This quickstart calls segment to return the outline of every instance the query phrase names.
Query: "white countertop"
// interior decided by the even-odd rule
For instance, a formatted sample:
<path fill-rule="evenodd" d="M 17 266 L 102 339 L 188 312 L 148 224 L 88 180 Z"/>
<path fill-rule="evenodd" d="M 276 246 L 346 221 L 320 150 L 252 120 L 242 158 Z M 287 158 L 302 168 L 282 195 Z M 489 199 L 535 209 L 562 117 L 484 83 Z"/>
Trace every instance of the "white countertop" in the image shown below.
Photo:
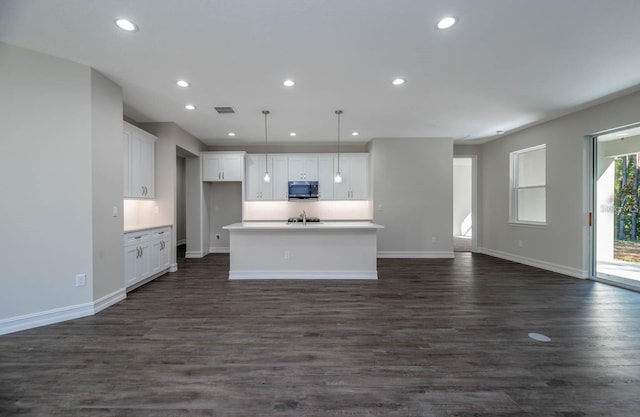
<path fill-rule="evenodd" d="M 135 232 L 147 230 L 152 229 L 167 227 L 171 227 L 174 225 L 170 224 L 161 224 L 157 225 L 131 225 L 127 227 L 124 228 L 124 233 Z"/>
<path fill-rule="evenodd" d="M 236 223 L 222 227 L 226 230 L 369 230 L 382 229 L 384 226 L 373 223 L 369 221 L 330 221 L 314 223 L 315 222 L 309 222 L 305 225 L 299 222 L 295 223 L 290 223 L 284 221 L 254 222 L 250 222 Z"/>

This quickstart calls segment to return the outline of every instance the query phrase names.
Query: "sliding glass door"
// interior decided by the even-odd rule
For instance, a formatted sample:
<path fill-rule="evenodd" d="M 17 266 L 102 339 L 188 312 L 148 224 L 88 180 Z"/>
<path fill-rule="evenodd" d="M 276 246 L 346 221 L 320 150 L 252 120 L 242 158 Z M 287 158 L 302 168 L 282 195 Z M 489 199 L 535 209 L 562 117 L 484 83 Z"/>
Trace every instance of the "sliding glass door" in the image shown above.
<path fill-rule="evenodd" d="M 613 283 L 618 285 L 640 289 L 640 125 L 607 133 L 593 138 L 594 181 L 593 198 L 593 231 L 594 235 L 593 240 L 593 275 L 595 279 Z"/>

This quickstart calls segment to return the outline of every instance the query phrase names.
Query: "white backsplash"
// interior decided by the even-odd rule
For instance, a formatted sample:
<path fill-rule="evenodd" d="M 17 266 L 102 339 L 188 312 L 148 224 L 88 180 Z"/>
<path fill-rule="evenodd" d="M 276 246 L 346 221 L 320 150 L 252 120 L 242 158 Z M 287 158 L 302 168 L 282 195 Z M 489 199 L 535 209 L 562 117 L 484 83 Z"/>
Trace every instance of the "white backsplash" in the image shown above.
<path fill-rule="evenodd" d="M 124 228 L 128 229 L 136 227 L 141 227 L 155 225 L 159 222 L 159 208 L 157 202 L 154 200 L 133 200 L 125 199 L 123 202 L 123 212 Z"/>
<path fill-rule="evenodd" d="M 250 201 L 244 203 L 244 221 L 251 221 L 287 220 L 290 217 L 296 217 L 300 215 L 304 209 L 308 217 L 317 217 L 323 220 L 372 220 L 372 216 L 371 201 L 274 201 L 270 202 L 258 201 Z"/>

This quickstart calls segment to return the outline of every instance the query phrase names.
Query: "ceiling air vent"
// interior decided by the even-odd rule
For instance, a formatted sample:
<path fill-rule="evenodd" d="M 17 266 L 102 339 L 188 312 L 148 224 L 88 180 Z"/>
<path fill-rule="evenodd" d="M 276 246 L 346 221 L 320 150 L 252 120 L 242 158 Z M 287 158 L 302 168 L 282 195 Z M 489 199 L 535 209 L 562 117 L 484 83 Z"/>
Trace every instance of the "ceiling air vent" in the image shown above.
<path fill-rule="evenodd" d="M 216 111 L 220 114 L 234 114 L 235 112 L 233 108 L 231 107 L 214 107 Z"/>

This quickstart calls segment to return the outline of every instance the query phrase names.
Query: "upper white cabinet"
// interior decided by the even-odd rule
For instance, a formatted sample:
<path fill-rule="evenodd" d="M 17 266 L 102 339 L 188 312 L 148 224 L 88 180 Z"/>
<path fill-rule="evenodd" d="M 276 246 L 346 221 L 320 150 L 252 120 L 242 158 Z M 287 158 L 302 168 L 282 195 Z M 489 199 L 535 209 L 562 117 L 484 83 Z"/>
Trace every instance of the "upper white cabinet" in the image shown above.
<path fill-rule="evenodd" d="M 257 200 L 271 200 L 273 188 L 272 182 L 264 182 L 264 176 L 266 169 L 265 165 L 267 165 L 270 174 L 272 174 L 272 158 L 265 157 L 265 154 L 248 154 L 246 160 L 246 200 L 256 201 Z"/>
<path fill-rule="evenodd" d="M 272 171 L 270 171 L 272 177 L 271 181 L 273 188 L 273 201 L 288 201 L 288 157 L 285 155 L 272 155 Z"/>
<path fill-rule="evenodd" d="M 334 154 L 328 154 L 318 156 L 318 174 L 319 200 L 334 200 L 334 178 L 335 174 L 334 167 Z"/>
<path fill-rule="evenodd" d="M 201 155 L 202 161 L 203 177 L 203 181 L 224 181 L 228 182 L 235 181 L 243 181 L 244 165 L 245 152 L 203 152 Z"/>
<path fill-rule="evenodd" d="M 246 160 L 246 172 L 245 201 L 288 201 L 288 181 L 318 181 L 319 191 L 319 200 L 367 200 L 369 196 L 368 165 L 368 153 L 347 153 L 340 155 L 340 170 L 343 179 L 342 183 L 335 183 L 334 179 L 338 164 L 337 154 L 267 154 L 266 159 L 264 154 L 248 154 Z M 267 164 L 271 179 L 269 183 L 264 183 L 265 164 Z"/>
<path fill-rule="evenodd" d="M 248 154 L 246 160 L 246 201 L 275 201 L 288 199 L 288 191 L 287 168 L 288 164 L 287 157 L 283 155 L 277 155 L 253 154 Z M 267 164 L 270 177 L 270 182 L 264 182 L 265 166 Z"/>
<path fill-rule="evenodd" d="M 318 181 L 318 155 L 297 155 L 295 156 L 289 156 L 288 161 L 288 181 L 298 181 L 302 180 L 311 181 Z"/>
<path fill-rule="evenodd" d="M 156 137 L 147 132 L 124 121 L 123 129 L 124 149 L 124 198 L 130 198 L 153 199 L 155 196 L 155 145 Z"/>
<path fill-rule="evenodd" d="M 334 183 L 334 200 L 368 200 L 368 154 L 360 154 L 355 153 L 351 154 L 340 154 L 339 168 L 342 178 L 342 183 Z M 334 166 L 337 171 L 338 165 L 337 156 L 334 161 Z"/>

